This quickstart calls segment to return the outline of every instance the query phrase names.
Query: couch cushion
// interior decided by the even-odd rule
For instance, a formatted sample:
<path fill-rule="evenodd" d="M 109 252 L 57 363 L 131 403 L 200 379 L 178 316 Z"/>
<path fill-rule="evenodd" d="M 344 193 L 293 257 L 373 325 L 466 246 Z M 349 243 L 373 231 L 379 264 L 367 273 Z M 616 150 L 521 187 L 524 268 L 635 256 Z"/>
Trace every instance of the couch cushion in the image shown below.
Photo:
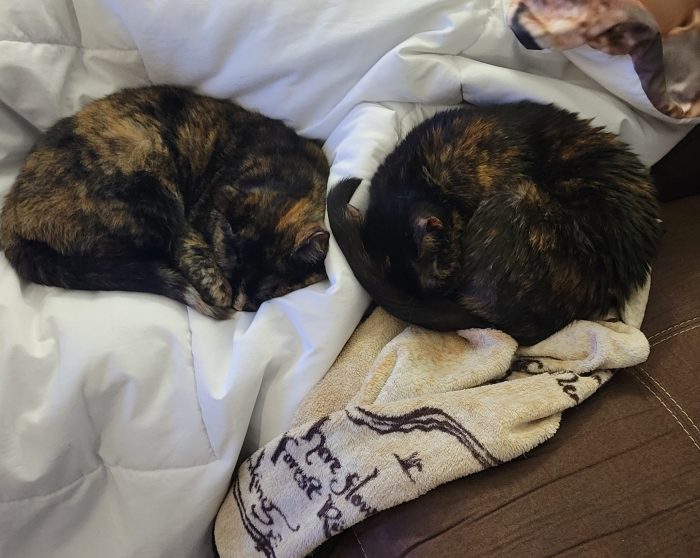
<path fill-rule="evenodd" d="M 696 526 L 700 511 L 700 250 L 700 196 L 665 204 L 663 213 L 667 229 L 653 273 L 649 306 L 643 328 L 653 346 L 649 360 L 641 366 L 619 372 L 599 394 L 564 414 L 559 433 L 551 440 L 511 463 L 439 487 L 422 497 L 379 514 L 359 524 L 326 545 L 322 552 L 337 558 L 415 556 L 437 557 L 470 556 L 598 556 L 683 556 L 700 555 L 700 529 Z"/>

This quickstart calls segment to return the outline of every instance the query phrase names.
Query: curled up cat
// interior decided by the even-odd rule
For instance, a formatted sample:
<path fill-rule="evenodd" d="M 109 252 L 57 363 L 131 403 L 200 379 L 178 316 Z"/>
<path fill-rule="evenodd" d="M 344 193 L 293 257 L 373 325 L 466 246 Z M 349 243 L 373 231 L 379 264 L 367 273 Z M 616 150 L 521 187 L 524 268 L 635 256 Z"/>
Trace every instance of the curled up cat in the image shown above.
<path fill-rule="evenodd" d="M 378 168 L 369 185 L 369 205 L 364 216 L 349 203 L 361 180 L 344 179 L 330 191 L 327 202 L 330 227 L 356 278 L 378 304 L 400 319 L 431 329 L 447 331 L 469 328 L 496 328 L 507 332 L 523 345 L 535 344 L 577 319 L 602 318 L 610 311 L 620 311 L 634 291 L 645 283 L 661 232 L 658 201 L 646 167 L 617 137 L 555 106 L 524 102 L 511 104 L 461 107 L 436 114 L 413 129 Z"/>
<path fill-rule="evenodd" d="M 5 201 L 0 218 L 0 245 L 18 274 L 28 281 L 72 289 L 139 291 L 159 294 L 186 304 L 207 315 L 223 320 L 238 310 L 255 310 L 264 301 L 325 278 L 324 261 L 327 252 L 329 233 L 323 229 L 325 190 L 330 167 L 317 141 L 302 138 L 285 124 L 227 102 L 168 85 L 123 90 L 91 103 L 72 116 L 59 121 L 41 137 L 25 161 Z"/>

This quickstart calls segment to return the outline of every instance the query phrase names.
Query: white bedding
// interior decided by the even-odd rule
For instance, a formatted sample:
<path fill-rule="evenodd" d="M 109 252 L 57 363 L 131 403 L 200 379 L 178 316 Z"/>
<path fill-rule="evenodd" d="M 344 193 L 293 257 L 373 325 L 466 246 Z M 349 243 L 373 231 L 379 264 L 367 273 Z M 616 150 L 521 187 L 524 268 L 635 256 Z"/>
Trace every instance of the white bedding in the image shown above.
<path fill-rule="evenodd" d="M 330 280 L 265 304 L 256 315 L 242 313 L 229 322 L 215 322 L 167 299 L 143 294 L 73 292 L 21 283 L 0 254 L 0 558 L 210 556 L 210 527 L 240 453 L 254 449 L 288 428 L 297 403 L 330 366 L 358 321 L 368 301 L 333 243 L 327 263 Z M 243 105 L 285 120 L 304 134 L 327 139 L 325 149 L 333 164 L 330 183 L 347 174 L 367 178 L 406 131 L 436 108 L 420 106 L 528 98 L 554 102 L 581 113 L 622 136 L 651 165 L 687 133 L 692 123 L 678 123 L 657 113 L 645 98 L 625 57 L 615 58 L 614 90 L 636 106 L 635 110 L 589 77 L 561 53 L 525 51 L 505 25 L 500 1 L 364 0 L 214 0 L 197 2 L 108 0 L 6 0 L 0 4 L 0 196 L 6 192 L 39 131 L 90 101 L 125 86 L 164 82 L 191 85 L 208 94 L 235 99 Z M 591 64 L 589 51 L 580 48 L 569 56 L 583 68 Z M 629 73 L 629 89 L 622 88 L 624 71 Z"/>

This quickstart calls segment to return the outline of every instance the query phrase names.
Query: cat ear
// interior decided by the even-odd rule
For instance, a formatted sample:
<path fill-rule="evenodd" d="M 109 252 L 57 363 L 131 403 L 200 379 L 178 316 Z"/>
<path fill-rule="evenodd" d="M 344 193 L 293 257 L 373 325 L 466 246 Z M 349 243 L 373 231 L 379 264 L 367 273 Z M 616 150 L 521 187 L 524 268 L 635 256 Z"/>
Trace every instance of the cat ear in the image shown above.
<path fill-rule="evenodd" d="M 294 249 L 292 253 L 292 257 L 308 263 L 318 263 L 324 260 L 328 251 L 330 234 L 320 227 L 314 227 L 297 238 Z"/>
<path fill-rule="evenodd" d="M 364 220 L 362 215 L 359 209 L 349 203 L 347 206 L 347 212 L 352 221 L 357 225 L 361 225 Z"/>
<path fill-rule="evenodd" d="M 413 226 L 413 237 L 420 256 L 422 256 L 428 251 L 432 249 L 435 245 L 436 237 L 440 231 L 444 228 L 443 222 L 435 215 L 417 217 L 414 221 Z"/>

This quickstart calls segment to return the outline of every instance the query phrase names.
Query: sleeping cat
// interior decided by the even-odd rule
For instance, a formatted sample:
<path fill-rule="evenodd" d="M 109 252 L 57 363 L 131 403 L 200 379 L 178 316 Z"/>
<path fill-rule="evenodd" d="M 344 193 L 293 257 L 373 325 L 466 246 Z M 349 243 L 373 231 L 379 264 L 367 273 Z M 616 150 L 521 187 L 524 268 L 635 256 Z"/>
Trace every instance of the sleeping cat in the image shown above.
<path fill-rule="evenodd" d="M 232 103 L 171 86 L 154 86 L 124 90 L 89 104 L 73 116 L 61 120 L 45 133 L 30 153 L 6 199 L 0 218 L 0 244 L 20 277 L 34 282 L 74 289 L 140 291 L 168 296 L 214 318 L 227 318 L 237 310 L 255 310 L 263 301 L 323 279 L 329 233 L 323 229 L 325 188 L 330 166 L 317 142 L 302 138 L 281 122 L 244 109 Z"/>
<path fill-rule="evenodd" d="M 381 165 L 369 184 L 369 205 L 364 218 L 349 202 L 360 181 L 348 178 L 332 188 L 327 202 L 331 229 L 356 278 L 380 306 L 401 319 L 431 329 L 447 331 L 475 327 L 493 327 L 505 331 L 525 346 L 541 341 L 575 319 L 603 317 L 610 310 L 620 310 L 635 289 L 644 284 L 660 237 L 659 208 L 648 172 L 636 156 L 613 135 L 551 105 L 522 103 L 487 106 L 468 106 L 440 113 L 414 128 Z"/>

